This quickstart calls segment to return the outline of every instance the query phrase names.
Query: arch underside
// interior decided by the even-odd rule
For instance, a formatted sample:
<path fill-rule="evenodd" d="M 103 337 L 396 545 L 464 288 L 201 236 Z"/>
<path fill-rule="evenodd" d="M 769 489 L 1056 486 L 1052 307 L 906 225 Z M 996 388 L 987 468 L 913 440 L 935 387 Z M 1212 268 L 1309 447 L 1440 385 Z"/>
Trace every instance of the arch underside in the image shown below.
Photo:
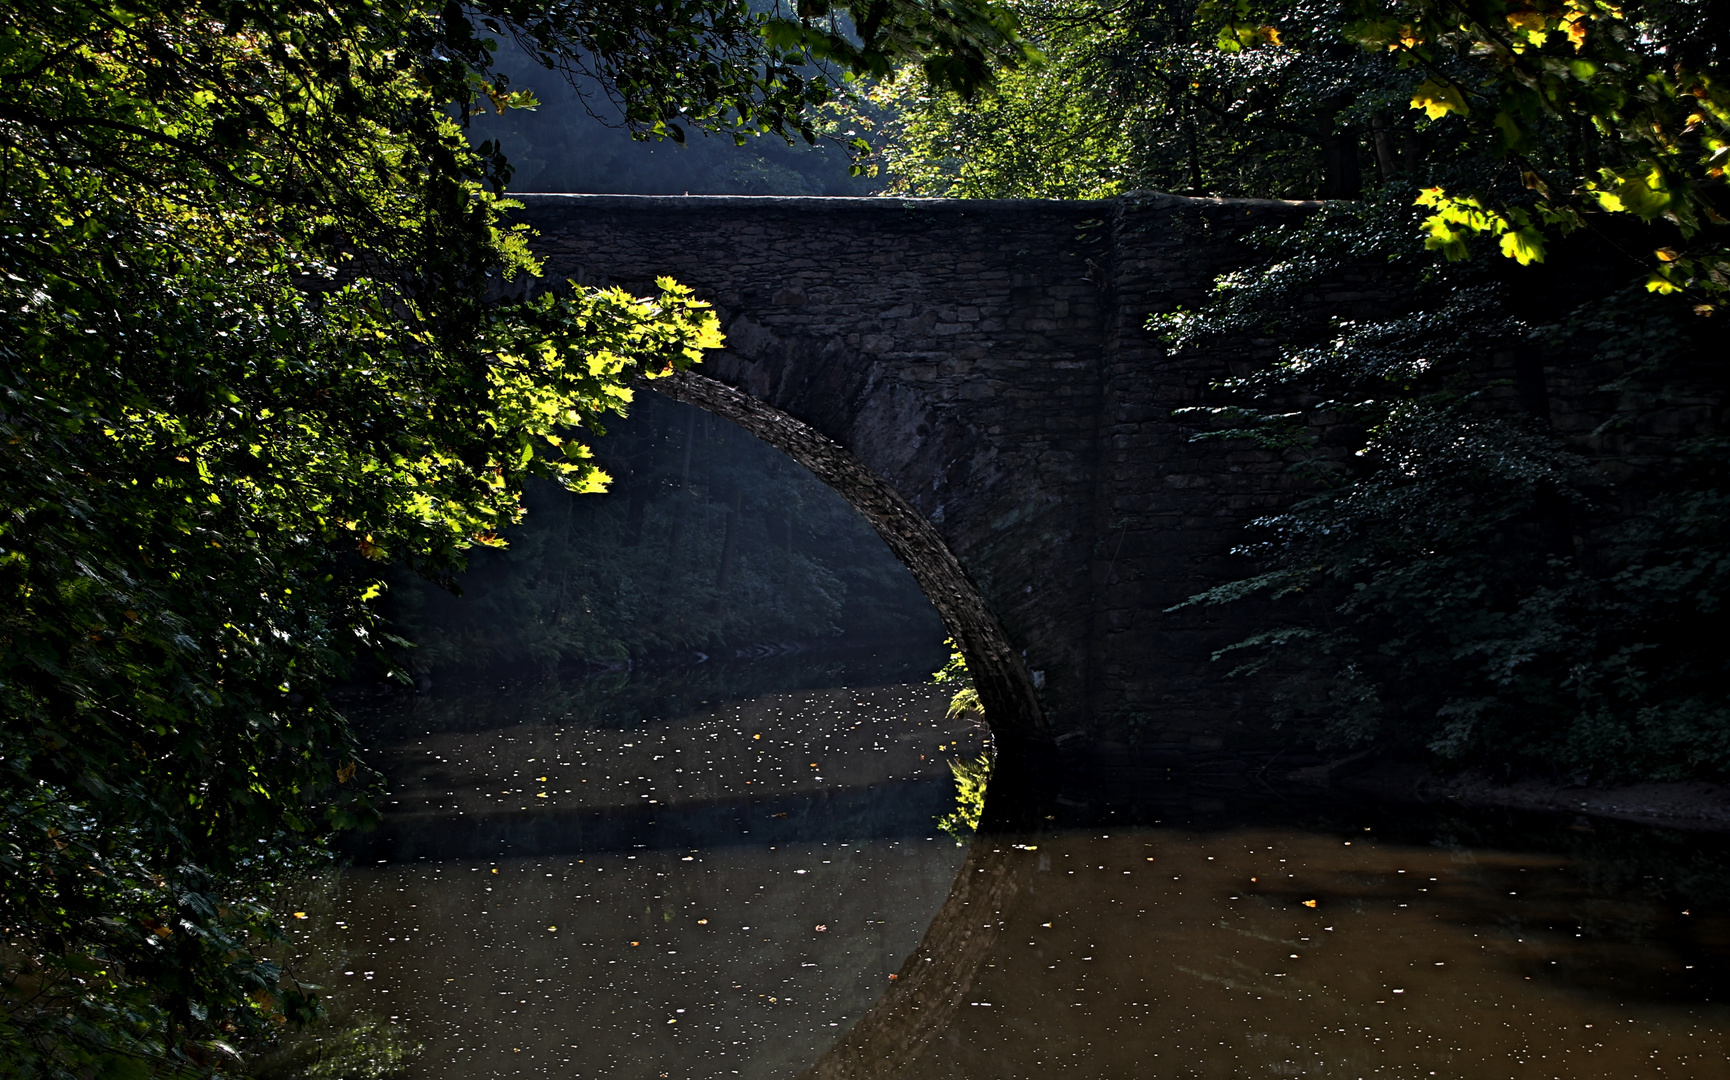
<path fill-rule="evenodd" d="M 965 658 L 999 752 L 1024 762 L 1052 740 L 1031 676 L 1001 625 L 942 536 L 908 501 L 844 447 L 803 422 L 723 382 L 688 370 L 649 382 L 654 390 L 733 422 L 789 456 L 843 496 L 864 517 L 914 577 Z"/>
<path fill-rule="evenodd" d="M 1242 243 L 1251 229 L 1301 220 L 1313 205 L 1138 193 L 1103 202 L 520 195 L 550 277 L 652 295 L 659 277 L 673 276 L 715 306 L 728 340 L 695 374 L 655 380 L 651 386 L 739 424 L 807 467 L 860 511 L 911 571 L 964 653 L 1001 751 L 985 818 L 994 821 L 1009 770 L 1032 772 L 1036 790 L 1055 777 L 1056 743 L 1067 767 L 1094 759 L 1279 744 L 1266 680 L 1230 679 L 1215 653 L 1251 632 L 1252 616 L 1182 603 L 1244 570 L 1233 551 L 1245 523 L 1288 504 L 1295 488 L 1278 452 L 1196 440 L 1183 411 L 1210 399 L 1212 385 L 1262 354 L 1263 344 L 1237 339 L 1171 354 L 1148 320 L 1204 302 L 1219 274 L 1261 257 Z M 1376 286 L 1352 279 L 1352 318 L 1382 310 Z"/>

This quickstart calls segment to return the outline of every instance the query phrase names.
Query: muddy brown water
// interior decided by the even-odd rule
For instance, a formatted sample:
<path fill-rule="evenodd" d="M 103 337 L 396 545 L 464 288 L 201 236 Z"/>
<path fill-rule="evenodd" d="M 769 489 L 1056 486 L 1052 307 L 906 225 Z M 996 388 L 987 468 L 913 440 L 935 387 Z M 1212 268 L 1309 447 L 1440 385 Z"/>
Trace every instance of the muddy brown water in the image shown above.
<path fill-rule="evenodd" d="M 307 901 L 299 968 L 330 987 L 337 1023 L 372 1017 L 420 1050 L 406 1061 L 405 1077 L 892 1077 L 982 1080 L 1043 1077 L 1730 1078 L 1730 848 L 1721 837 L 1574 818 L 1302 801 L 1251 784 L 1200 785 L 1180 770 L 1150 774 L 1116 804 L 1093 791 L 1069 800 L 1041 834 L 956 843 L 933 824 L 954 802 L 947 762 L 981 753 L 983 732 L 943 716 L 944 692 L 912 685 L 773 694 L 623 729 L 591 729 L 547 719 L 405 737 L 378 749 L 392 779 L 390 816 L 345 872 Z"/>

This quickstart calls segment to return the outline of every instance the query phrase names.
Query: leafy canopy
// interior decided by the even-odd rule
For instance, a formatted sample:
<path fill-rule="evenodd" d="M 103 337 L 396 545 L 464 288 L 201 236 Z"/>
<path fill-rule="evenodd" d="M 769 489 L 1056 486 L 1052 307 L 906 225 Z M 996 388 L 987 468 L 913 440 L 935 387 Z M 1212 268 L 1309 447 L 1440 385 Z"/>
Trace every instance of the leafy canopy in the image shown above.
<path fill-rule="evenodd" d="M 1724 171 L 1730 149 L 1730 95 L 1719 74 L 1730 27 L 1721 5 L 1679 0 L 1611 4 L 1602 0 L 1134 0 L 1120 5 L 1078 0 L 1022 0 L 1014 5 L 1046 63 L 1006 74 L 987 96 L 968 101 L 910 69 L 875 87 L 860 120 L 881 127 L 877 164 L 899 191 L 970 196 L 1097 197 L 1140 188 L 1218 195 L 1354 198 L 1369 171 L 1377 181 L 1418 180 L 1423 234 L 1430 249 L 1461 260 L 1481 236 L 1522 265 L 1543 260 L 1550 238 L 1623 217 L 1664 227 L 1640 257 L 1653 292 L 1684 292 L 1706 313 L 1730 282 L 1720 226 L 1730 214 Z"/>
<path fill-rule="evenodd" d="M 1659 248 L 1647 288 L 1664 293 L 1690 289 L 1716 295 L 1730 286 L 1730 251 L 1705 227 L 1730 222 L 1724 167 L 1730 160 L 1730 91 L 1692 39 L 1707 27 L 1681 21 L 1701 13 L 1698 5 L 1614 4 L 1599 0 L 1406 0 L 1394 6 L 1373 0 L 1347 0 L 1344 33 L 1370 50 L 1385 51 L 1401 69 L 1421 76 L 1410 103 L 1430 118 L 1459 117 L 1476 140 L 1516 171 L 1530 198 L 1485 200 L 1483 192 L 1451 193 L 1440 186 L 1425 191 L 1419 202 L 1435 211 L 1425 222 L 1428 246 L 1453 258 L 1465 257 L 1464 232 L 1495 233 L 1503 254 L 1527 264 L 1545 256 L 1544 225 L 1570 231 L 1583 227 L 1592 210 L 1631 214 L 1645 222 L 1665 221 L 1675 228 L 1685 245 Z M 1559 131 L 1580 143 L 1607 141 L 1603 151 L 1571 163 L 1546 160 Z"/>

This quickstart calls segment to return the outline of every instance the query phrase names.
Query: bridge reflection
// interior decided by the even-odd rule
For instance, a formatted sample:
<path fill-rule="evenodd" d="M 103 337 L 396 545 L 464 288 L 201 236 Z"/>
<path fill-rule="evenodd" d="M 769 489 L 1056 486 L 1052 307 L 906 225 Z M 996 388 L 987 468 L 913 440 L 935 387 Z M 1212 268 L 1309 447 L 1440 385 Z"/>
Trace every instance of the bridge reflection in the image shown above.
<path fill-rule="evenodd" d="M 979 971 L 997 949 L 1005 925 L 1004 916 L 1038 863 L 1028 851 L 1006 835 L 982 837 L 973 844 L 943 905 L 931 923 L 918 948 L 903 963 L 880 998 L 812 1067 L 800 1074 L 800 1080 L 864 1080 L 868 1078 L 903 1076 L 937 1036 L 949 1029 L 957 1013 L 964 1008 Z"/>

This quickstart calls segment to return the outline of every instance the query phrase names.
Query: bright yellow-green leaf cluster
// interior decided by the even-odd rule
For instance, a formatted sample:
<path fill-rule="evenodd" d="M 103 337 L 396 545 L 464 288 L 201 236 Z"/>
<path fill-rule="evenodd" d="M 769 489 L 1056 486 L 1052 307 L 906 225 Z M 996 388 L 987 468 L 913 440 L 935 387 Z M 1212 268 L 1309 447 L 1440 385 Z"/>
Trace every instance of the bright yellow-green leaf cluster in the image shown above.
<path fill-rule="evenodd" d="M 1544 261 L 1545 243 L 1541 217 L 1536 220 L 1533 212 L 1523 208 L 1489 208 L 1476 196 L 1454 197 L 1437 186 L 1422 191 L 1416 201 L 1417 205 L 1435 210 L 1424 222 L 1426 249 L 1440 252 L 1452 262 L 1469 257 L 1468 233 L 1484 233 L 1498 237 L 1501 253 L 1523 265 Z"/>
<path fill-rule="evenodd" d="M 1650 46 L 1639 5 L 1593 0 L 1403 0 L 1390 12 L 1379 2 L 1351 0 L 1356 16 L 1347 33 L 1368 48 L 1392 54 L 1400 64 L 1424 74 L 1410 101 L 1432 121 L 1455 116 L 1484 132 L 1501 152 L 1520 168 L 1536 198 L 1529 207 L 1487 206 L 1487 196 L 1425 196 L 1437 211 L 1425 223 L 1429 245 L 1456 258 L 1465 253 L 1464 234 L 1478 232 L 1499 236 L 1502 253 L 1523 263 L 1542 259 L 1541 230 L 1580 228 L 1590 213 L 1630 214 L 1644 221 L 1669 223 L 1689 245 L 1655 264 L 1650 286 L 1656 291 L 1694 290 L 1706 298 L 1730 290 L 1730 251 L 1716 228 L 1730 220 L 1730 188 L 1725 185 L 1724 165 L 1730 158 L 1730 91 L 1708 72 L 1668 60 Z M 1584 125 L 1594 138 L 1613 141 L 1616 158 L 1593 169 L 1573 191 L 1547 182 L 1529 159 L 1537 145 L 1569 125 Z"/>

